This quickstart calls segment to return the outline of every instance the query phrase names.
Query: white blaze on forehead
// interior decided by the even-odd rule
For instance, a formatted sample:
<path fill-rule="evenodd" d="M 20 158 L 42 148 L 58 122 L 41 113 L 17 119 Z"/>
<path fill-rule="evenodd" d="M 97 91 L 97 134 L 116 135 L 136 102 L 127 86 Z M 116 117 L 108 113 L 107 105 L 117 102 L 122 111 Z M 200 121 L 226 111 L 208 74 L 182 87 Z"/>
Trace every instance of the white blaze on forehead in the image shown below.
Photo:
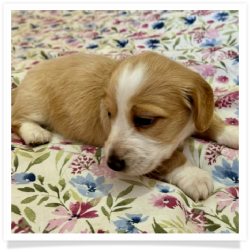
<path fill-rule="evenodd" d="M 116 96 L 118 112 L 115 120 L 113 124 L 112 123 L 112 128 L 108 139 L 109 143 L 107 145 L 105 149 L 106 151 L 106 155 L 113 143 L 120 139 L 125 140 L 131 136 L 132 130 L 127 117 L 126 114 L 128 111 L 128 105 L 130 100 L 135 94 L 143 82 L 145 78 L 145 74 L 144 65 L 139 65 L 133 68 L 132 65 L 126 65 L 121 73 L 117 83 L 116 90 Z"/>
<path fill-rule="evenodd" d="M 117 98 L 118 114 L 119 112 L 123 112 L 125 111 L 127 106 L 130 99 L 136 92 L 139 88 L 145 78 L 145 74 L 144 65 L 141 64 L 133 68 L 133 66 L 131 65 L 126 65 L 123 71 L 122 72 L 117 85 Z"/>

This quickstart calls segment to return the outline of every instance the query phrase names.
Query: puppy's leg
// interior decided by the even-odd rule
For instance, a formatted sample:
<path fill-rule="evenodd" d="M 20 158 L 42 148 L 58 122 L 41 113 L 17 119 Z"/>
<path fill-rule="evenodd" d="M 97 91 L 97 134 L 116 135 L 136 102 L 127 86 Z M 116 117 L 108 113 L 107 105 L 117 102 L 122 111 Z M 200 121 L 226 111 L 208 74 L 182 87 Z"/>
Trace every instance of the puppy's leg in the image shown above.
<path fill-rule="evenodd" d="M 13 131 L 18 135 L 24 140 L 26 144 L 29 144 L 33 146 L 43 144 L 49 142 L 51 138 L 51 133 L 45 129 L 41 127 L 41 124 L 45 124 L 46 117 L 42 111 L 41 106 L 37 106 L 33 103 L 21 102 L 17 97 L 17 99 L 12 107 L 12 117 L 11 124 Z"/>
<path fill-rule="evenodd" d="M 175 185 L 180 188 L 183 192 L 196 202 L 201 199 L 207 199 L 213 190 L 213 181 L 211 176 L 209 172 L 205 170 L 199 168 L 191 164 L 181 152 L 175 151 L 171 157 L 163 162 L 161 166 L 159 166 L 156 170 L 149 174 L 149 176 L 153 176 L 166 181 L 171 184 Z"/>
<path fill-rule="evenodd" d="M 218 115 L 214 113 L 214 115 L 210 125 L 208 129 L 204 132 L 195 134 L 195 136 L 197 136 L 201 138 L 204 138 L 216 141 L 220 144 L 233 148 L 238 149 L 239 147 L 239 127 L 237 126 L 229 125 L 224 122 Z"/>

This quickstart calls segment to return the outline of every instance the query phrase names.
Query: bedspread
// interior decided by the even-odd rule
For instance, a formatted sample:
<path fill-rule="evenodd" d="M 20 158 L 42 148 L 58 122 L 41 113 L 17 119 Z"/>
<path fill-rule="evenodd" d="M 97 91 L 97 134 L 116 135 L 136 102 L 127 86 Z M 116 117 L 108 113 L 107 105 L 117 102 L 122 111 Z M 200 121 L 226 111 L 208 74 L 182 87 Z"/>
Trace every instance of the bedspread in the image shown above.
<path fill-rule="evenodd" d="M 218 233 L 239 233 L 238 211 L 239 201 L 239 151 L 220 145 L 215 142 L 198 139 L 191 137 L 186 139 L 181 149 L 193 164 L 210 172 L 214 181 L 214 191 L 207 200 L 195 203 L 176 186 L 143 176 L 131 177 L 112 171 L 107 167 L 101 148 L 68 140 L 60 135 L 54 134 L 50 143 L 36 147 L 26 146 L 21 138 L 12 132 L 12 147 L 11 174 L 12 218 L 11 225 L 12 233 Z M 12 11 L 12 89 L 18 87 L 27 71 L 37 64 L 55 57 L 81 52 L 92 54 L 100 54 L 119 59 L 151 50 L 169 57 L 200 73 L 214 90 L 216 111 L 226 123 L 237 126 L 239 122 L 238 93 L 239 80 L 238 11 L 214 11 L 206 10 L 184 11 L 136 11 L 55 11 L 23 11 Z"/>

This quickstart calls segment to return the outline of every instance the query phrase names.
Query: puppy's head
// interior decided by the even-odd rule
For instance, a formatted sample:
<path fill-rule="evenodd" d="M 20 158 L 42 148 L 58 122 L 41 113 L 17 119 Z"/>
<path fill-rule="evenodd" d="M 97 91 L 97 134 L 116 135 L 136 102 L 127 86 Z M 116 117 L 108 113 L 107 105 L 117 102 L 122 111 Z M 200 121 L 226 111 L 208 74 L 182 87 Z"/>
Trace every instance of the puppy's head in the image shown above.
<path fill-rule="evenodd" d="M 140 175 L 148 173 L 152 171 L 165 159 L 169 158 L 177 147 L 184 139 L 195 131 L 203 132 L 207 129 L 212 118 L 213 112 L 213 93 L 211 88 L 200 75 L 165 57 L 151 52 L 147 52 L 136 56 L 130 57 L 120 61 L 112 74 L 110 84 L 106 90 L 106 94 L 102 102 L 107 117 L 110 121 L 111 131 L 105 145 L 105 154 L 109 167 L 116 171 L 121 171 L 130 175 Z"/>

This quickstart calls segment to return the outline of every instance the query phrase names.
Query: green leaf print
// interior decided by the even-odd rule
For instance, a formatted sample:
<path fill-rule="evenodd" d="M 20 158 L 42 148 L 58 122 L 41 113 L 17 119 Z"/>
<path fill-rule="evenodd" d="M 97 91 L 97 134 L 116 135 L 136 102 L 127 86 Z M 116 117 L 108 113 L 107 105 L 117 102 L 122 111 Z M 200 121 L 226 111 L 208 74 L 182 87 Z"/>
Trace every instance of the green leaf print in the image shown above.
<path fill-rule="evenodd" d="M 69 190 L 65 192 L 63 196 L 64 203 L 68 200 L 70 199 L 71 195 L 70 190 Z"/>
<path fill-rule="evenodd" d="M 134 186 L 135 185 L 132 185 L 130 186 L 124 190 L 119 193 L 116 199 L 116 200 L 128 194 L 133 190 Z"/>
<path fill-rule="evenodd" d="M 38 180 L 40 181 L 41 185 L 43 185 L 44 179 L 45 178 L 40 175 L 38 175 Z"/>
<path fill-rule="evenodd" d="M 21 204 L 26 204 L 31 202 L 35 200 L 38 196 L 39 195 L 35 195 L 30 197 L 29 197 L 21 201 Z"/>
<path fill-rule="evenodd" d="M 41 199 L 40 200 L 37 204 L 38 205 L 39 205 L 45 201 L 47 201 L 49 198 L 49 196 L 46 196 Z"/>
<path fill-rule="evenodd" d="M 115 207 L 128 205 L 129 204 L 133 202 L 136 198 L 130 198 L 126 199 L 120 202 L 116 205 L 115 206 Z"/>
<path fill-rule="evenodd" d="M 152 225 L 153 229 L 155 233 L 167 233 L 167 231 L 166 231 L 157 223 L 156 222 L 154 217 L 154 223 Z"/>
<path fill-rule="evenodd" d="M 40 192 L 43 192 L 48 193 L 46 189 L 42 186 L 34 183 L 33 185 L 36 190 Z"/>
<path fill-rule="evenodd" d="M 26 216 L 31 222 L 35 222 L 36 216 L 35 212 L 30 208 L 28 207 L 27 206 L 24 210 L 24 212 Z"/>
<path fill-rule="evenodd" d="M 111 208 L 113 204 L 113 199 L 111 194 L 109 192 L 108 198 L 107 196 L 107 201 L 106 202 L 108 207 Z"/>
<path fill-rule="evenodd" d="M 17 189 L 23 192 L 35 192 L 35 190 L 34 189 L 29 187 L 24 187 L 26 188 L 19 188 Z"/>
<path fill-rule="evenodd" d="M 15 205 L 11 204 L 11 212 L 12 212 L 16 214 L 21 215 L 20 209 Z"/>

